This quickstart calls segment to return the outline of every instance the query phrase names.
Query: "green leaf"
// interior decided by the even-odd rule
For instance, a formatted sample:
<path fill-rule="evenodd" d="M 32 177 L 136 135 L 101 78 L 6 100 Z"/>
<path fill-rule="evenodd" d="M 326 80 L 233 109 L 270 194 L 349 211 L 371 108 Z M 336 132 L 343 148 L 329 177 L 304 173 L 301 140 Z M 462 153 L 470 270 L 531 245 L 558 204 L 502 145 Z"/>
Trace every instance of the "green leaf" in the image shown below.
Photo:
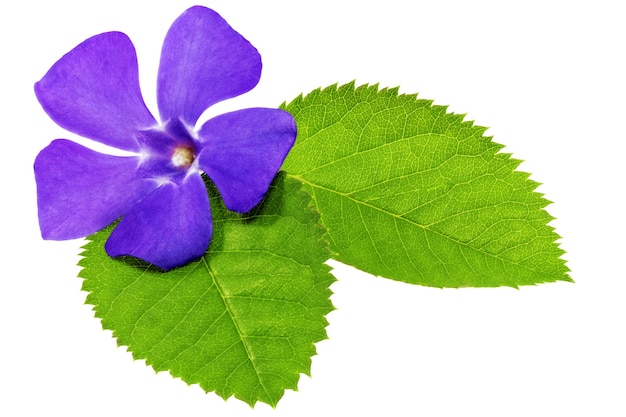
<path fill-rule="evenodd" d="M 275 406 L 286 389 L 296 389 L 300 373 L 309 374 L 315 342 L 325 339 L 326 314 L 332 310 L 329 286 L 334 280 L 324 262 L 330 257 L 317 216 L 310 208 L 310 196 L 300 190 L 301 184 L 279 173 L 262 205 L 246 216 L 227 212 L 213 185 L 209 184 L 214 226 L 214 236 L 207 254 L 198 261 L 166 273 L 133 259 L 112 259 L 105 252 L 103 247 L 112 227 L 90 236 L 81 261 L 84 290 L 88 292 L 87 303 L 92 305 L 104 328 L 112 330 L 119 345 L 126 345 L 136 359 L 143 359 L 157 371 L 167 371 L 190 384 L 198 383 L 205 391 L 213 391 L 225 398 L 232 395 L 252 405 L 258 400 Z"/>
<path fill-rule="evenodd" d="M 482 135 L 486 129 L 463 121 L 464 116 L 446 113 L 446 107 L 433 105 L 431 101 L 416 99 L 416 95 L 397 95 L 397 89 L 378 89 L 377 85 L 356 87 L 351 83 L 338 88 L 334 85 L 297 98 L 284 108 L 295 116 L 299 130 L 297 142 L 283 166 L 290 176 L 303 182 L 306 189 L 313 197 L 337 259 L 373 274 L 405 282 L 437 287 L 519 286 L 559 280 L 570 281 L 561 250 L 555 242 L 559 237 L 547 223 L 553 218 L 543 209 L 549 202 L 534 190 L 538 184 L 528 179 L 529 175 L 515 170 L 520 162 L 499 151 L 503 146 Z"/>

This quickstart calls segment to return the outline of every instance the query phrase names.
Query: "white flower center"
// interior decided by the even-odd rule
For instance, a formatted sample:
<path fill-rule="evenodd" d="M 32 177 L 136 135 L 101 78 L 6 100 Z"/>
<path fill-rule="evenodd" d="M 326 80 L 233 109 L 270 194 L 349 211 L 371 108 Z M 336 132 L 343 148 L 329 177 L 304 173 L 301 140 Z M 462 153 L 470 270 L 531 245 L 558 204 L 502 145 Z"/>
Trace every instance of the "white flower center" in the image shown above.
<path fill-rule="evenodd" d="M 173 154 L 171 158 L 171 161 L 174 166 L 178 168 L 189 168 L 195 160 L 195 156 L 194 151 L 192 148 L 185 146 L 180 146 L 175 149 Z"/>

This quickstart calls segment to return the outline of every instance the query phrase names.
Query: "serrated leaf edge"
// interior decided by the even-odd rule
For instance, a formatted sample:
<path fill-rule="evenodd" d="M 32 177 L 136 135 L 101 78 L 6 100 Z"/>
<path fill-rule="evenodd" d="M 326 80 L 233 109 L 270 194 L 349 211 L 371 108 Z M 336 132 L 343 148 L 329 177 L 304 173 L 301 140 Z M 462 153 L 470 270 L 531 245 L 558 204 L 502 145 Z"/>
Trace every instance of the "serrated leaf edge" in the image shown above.
<path fill-rule="evenodd" d="M 266 403 L 275 409 L 282 396 L 271 402 L 266 402 L 258 398 L 251 401 L 241 398 L 236 394 L 226 395 L 215 390 L 210 390 L 203 388 L 201 383 L 194 382 L 190 383 L 184 380 L 182 376 L 170 369 L 165 370 L 157 369 L 154 364 L 144 355 L 139 355 L 132 349 L 132 345 L 121 342 L 120 338 L 115 329 L 107 327 L 104 323 L 102 314 L 98 311 L 98 306 L 90 301 L 91 291 L 80 288 L 87 293 L 85 304 L 92 306 L 94 317 L 100 320 L 103 330 L 111 331 L 118 347 L 123 348 L 130 352 L 134 360 L 142 361 L 157 373 L 166 372 L 176 379 L 180 380 L 189 386 L 198 385 L 206 394 L 213 392 L 226 400 L 233 397 L 248 404 L 252 409 L 258 401 Z M 302 184 L 299 180 L 299 187 L 297 191 L 300 195 L 308 197 L 307 209 L 314 215 L 318 241 L 322 244 L 330 259 L 334 254 L 330 249 L 326 235 L 326 229 L 320 221 L 321 215 L 314 205 L 314 200 L 310 194 L 302 189 Z M 330 287 L 337 280 L 331 272 L 331 267 L 323 263 L 320 267 L 328 274 L 329 308 L 324 314 L 324 321 L 323 336 L 312 342 L 310 346 L 314 352 L 310 359 L 317 355 L 316 343 L 329 339 L 326 329 L 330 325 L 326 316 L 336 309 L 330 299 L 333 293 Z M 255 364 L 242 334 L 233 317 L 223 292 L 216 281 L 209 265 L 206 261 L 205 255 L 197 262 L 204 264 L 207 271 L 211 274 L 211 278 L 218 291 L 223 302 L 240 337 L 241 342 L 246 350 L 250 362 L 256 371 Z M 87 236 L 79 254 L 82 258 L 77 262 L 81 269 L 78 274 L 78 278 L 87 279 L 83 275 L 84 265 L 83 261 L 89 253 L 91 244 L 97 244 Z M 297 385 L 301 375 L 311 376 L 311 360 L 305 369 L 299 369 L 293 373 L 296 377 L 296 386 L 284 388 L 283 392 L 289 389 L 297 391 Z M 255 371 L 260 384 L 268 395 L 267 389 L 263 385 L 260 377 L 260 373 Z"/>
<path fill-rule="evenodd" d="M 545 225 L 553 232 L 554 237 L 552 241 L 560 252 L 559 258 L 564 268 L 563 275 L 557 278 L 553 277 L 544 281 L 530 284 L 520 284 L 524 286 L 534 286 L 545 283 L 561 281 L 568 282 L 575 282 L 570 276 L 571 271 L 567 265 L 567 261 L 563 257 L 567 252 L 561 248 L 559 241 L 563 238 L 555 232 L 556 228 L 548 225 L 555 218 L 544 209 L 553 202 L 545 198 L 543 193 L 536 191 L 537 187 L 542 184 L 529 178 L 533 174 L 523 171 L 518 171 L 517 167 L 524 161 L 513 157 L 511 153 L 501 151 L 506 146 L 494 141 L 492 136 L 483 136 L 488 127 L 477 125 L 471 120 L 465 120 L 467 113 L 459 114 L 447 111 L 448 105 L 434 105 L 434 100 L 424 99 L 419 99 L 424 101 L 431 107 L 443 109 L 447 115 L 455 116 L 460 124 L 473 129 L 491 144 L 497 148 L 496 154 L 513 164 L 512 169 L 515 175 L 525 176 L 530 192 L 537 194 L 545 204 L 539 208 L 547 215 L 548 219 Z M 292 105 L 296 105 L 327 92 L 353 91 L 357 93 L 363 90 L 373 90 L 377 93 L 386 94 L 393 98 L 410 99 L 418 101 L 418 93 L 406 94 L 399 94 L 399 87 L 380 87 L 379 83 L 371 84 L 367 83 L 356 86 L 356 80 L 343 84 L 335 83 L 325 87 L 319 87 L 306 94 L 302 93 L 290 102 L 283 102 L 280 107 L 285 109 Z M 393 213 L 384 212 L 400 220 L 408 222 L 446 238 L 451 239 L 460 245 L 468 246 L 451 237 L 431 229 L 426 229 L 426 226 L 418 224 Z M 296 175 L 287 173 L 290 177 L 306 184 L 312 188 L 320 186 L 311 183 Z M 491 257 L 498 257 L 493 254 L 476 248 L 472 248 Z M 519 289 L 520 285 L 500 285 Z M 533 271 L 533 269 L 520 265 L 521 267 Z M 353 199 L 356 203 L 368 204 Z M 336 259 L 341 262 L 346 262 L 341 259 Z M 375 207 L 371 207 L 377 210 L 383 211 Z M 341 256 L 338 252 L 334 256 Z M 313 194 L 311 199 L 316 200 Z M 323 212 L 321 215 L 323 225 Z M 294 146 L 298 146 L 298 140 Z M 347 262 L 346 264 L 356 267 Z"/>

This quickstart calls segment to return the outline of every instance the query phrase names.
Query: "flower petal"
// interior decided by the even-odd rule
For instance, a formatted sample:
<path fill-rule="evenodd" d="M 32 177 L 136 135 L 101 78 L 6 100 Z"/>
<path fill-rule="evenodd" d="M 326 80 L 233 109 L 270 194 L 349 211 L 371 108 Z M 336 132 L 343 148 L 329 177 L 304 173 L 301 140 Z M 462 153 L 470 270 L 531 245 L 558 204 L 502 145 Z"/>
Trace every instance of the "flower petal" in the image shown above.
<path fill-rule="evenodd" d="M 37 195 L 40 227 L 43 239 L 62 240 L 83 237 L 93 233 L 109 225 L 123 214 L 137 201 L 156 188 L 156 183 L 140 178 L 136 175 L 139 157 L 121 157 L 102 154 L 65 139 L 60 139 L 54 141 L 40 152 L 35 161 L 34 167 L 37 186 Z"/>
<path fill-rule="evenodd" d="M 261 57 L 255 48 L 229 25 L 221 16 L 212 10 L 201 6 L 196 6 L 187 10 L 173 23 L 166 36 L 162 50 L 158 78 L 157 96 L 161 120 L 165 122 L 174 118 L 181 118 L 188 126 L 194 126 L 201 113 L 214 103 L 243 94 L 253 88 L 258 82 L 261 72 Z"/>
<path fill-rule="evenodd" d="M 297 132 L 295 121 L 289 113 L 279 109 L 251 108 L 221 115 L 207 121 L 197 134 L 202 144 L 202 150 L 198 156 L 199 166 L 213 181 L 219 190 L 227 208 L 242 213 L 249 211 L 261 201 L 274 177 L 294 143 Z"/>
<path fill-rule="evenodd" d="M 190 175 L 183 184 L 165 183 L 133 207 L 122 219 L 110 236 L 104 247 L 111 257 L 130 255 L 144 260 L 166 270 L 183 265 L 202 256 L 208 248 L 212 233 L 212 225 L 208 194 L 203 180 L 200 175 Z"/>
<path fill-rule="evenodd" d="M 35 92 L 40 103 L 49 116 L 60 126 L 74 133 L 123 150 L 137 151 L 138 147 L 134 137 L 134 131 L 155 126 L 157 123 L 145 105 L 139 88 L 137 59 L 134 47 L 126 35 L 119 32 L 108 32 L 89 38 L 61 58 L 35 86 Z"/>

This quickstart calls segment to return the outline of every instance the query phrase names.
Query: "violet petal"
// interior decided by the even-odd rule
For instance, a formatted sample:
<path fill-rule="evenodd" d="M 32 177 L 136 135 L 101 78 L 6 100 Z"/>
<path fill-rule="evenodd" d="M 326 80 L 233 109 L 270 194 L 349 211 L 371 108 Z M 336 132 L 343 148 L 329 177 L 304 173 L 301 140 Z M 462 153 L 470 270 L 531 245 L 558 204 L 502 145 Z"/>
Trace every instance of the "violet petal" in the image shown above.
<path fill-rule="evenodd" d="M 208 194 L 201 175 L 190 175 L 183 184 L 165 183 L 133 207 L 122 219 L 113 231 L 105 245 L 105 249 L 111 257 L 130 255 L 144 260 L 166 270 L 183 265 L 202 256 L 208 248 L 212 233 L 212 225 Z"/>
<path fill-rule="evenodd" d="M 252 108 L 224 114 L 207 121 L 198 132 L 199 139 L 202 144 L 202 150 L 198 156 L 199 166 L 215 183 L 228 209 L 243 213 L 249 211 L 261 201 L 274 177 L 294 143 L 296 136 L 296 124 L 290 113 L 278 109 Z"/>
<path fill-rule="evenodd" d="M 38 212 L 41 232 L 44 239 L 61 240 L 83 237 L 96 232 L 110 224 L 122 215 L 137 201 L 157 187 L 155 182 L 139 178 L 136 174 L 139 158 L 135 157 L 121 157 L 102 154 L 65 139 L 58 139 L 42 150 L 36 158 L 34 166 L 37 188 Z"/>
<path fill-rule="evenodd" d="M 163 45 L 158 76 L 157 98 L 161 120 L 165 122 L 174 118 L 181 118 L 188 126 L 194 126 L 200 115 L 212 104 L 247 92 L 257 84 L 261 73 L 261 57 L 255 48 L 229 25 L 221 16 L 212 10 L 201 6 L 195 6 L 185 11 L 172 25 L 167 34 Z"/>
<path fill-rule="evenodd" d="M 134 137 L 134 131 L 155 126 L 157 123 L 147 108 L 142 98 L 139 85 L 137 60 L 134 46 L 125 34 L 118 32 L 108 32 L 87 39 L 57 61 L 41 80 L 35 84 L 35 92 L 39 101 L 46 112 L 58 125 L 74 133 L 123 150 L 137 151 L 138 147 Z"/>

